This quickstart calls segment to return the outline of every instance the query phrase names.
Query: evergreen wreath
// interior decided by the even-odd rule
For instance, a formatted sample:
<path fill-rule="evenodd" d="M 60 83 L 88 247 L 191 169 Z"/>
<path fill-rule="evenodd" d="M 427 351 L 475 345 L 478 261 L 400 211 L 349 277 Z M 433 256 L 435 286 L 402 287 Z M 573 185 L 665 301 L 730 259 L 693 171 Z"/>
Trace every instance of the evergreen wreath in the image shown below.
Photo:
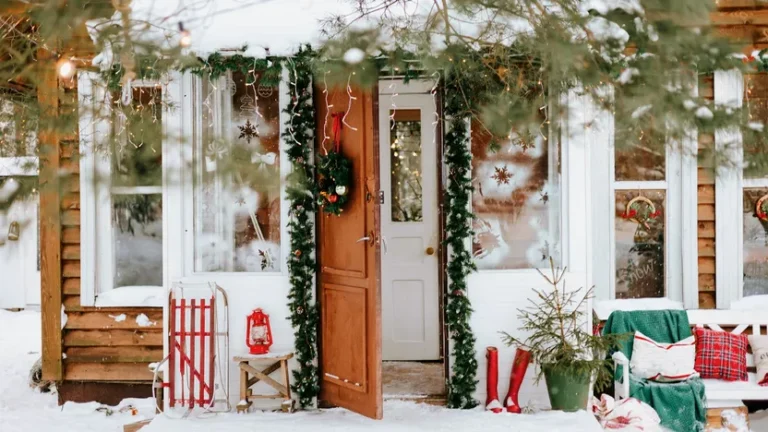
<path fill-rule="evenodd" d="M 314 168 L 312 164 L 312 149 L 314 142 L 315 115 L 312 98 L 312 61 L 315 53 L 308 46 L 299 50 L 295 56 L 285 61 L 288 71 L 288 91 L 289 103 L 284 112 L 289 115 L 283 137 L 286 143 L 286 152 L 293 169 L 287 177 L 287 191 L 289 203 L 289 220 L 288 224 L 291 251 L 287 262 L 291 286 L 288 296 L 291 323 L 294 330 L 296 356 L 299 368 L 293 371 L 294 384 L 291 389 L 298 395 L 300 407 L 312 407 L 320 391 L 317 360 L 318 356 L 317 333 L 319 322 L 319 312 L 314 296 L 314 277 L 316 269 L 314 223 L 315 199 Z"/>
<path fill-rule="evenodd" d="M 325 212 L 340 216 L 349 198 L 352 164 L 350 160 L 340 153 L 340 136 L 342 121 L 342 113 L 332 113 L 333 120 L 334 148 L 329 151 L 324 155 L 320 155 L 318 163 L 318 180 L 317 203 Z"/>

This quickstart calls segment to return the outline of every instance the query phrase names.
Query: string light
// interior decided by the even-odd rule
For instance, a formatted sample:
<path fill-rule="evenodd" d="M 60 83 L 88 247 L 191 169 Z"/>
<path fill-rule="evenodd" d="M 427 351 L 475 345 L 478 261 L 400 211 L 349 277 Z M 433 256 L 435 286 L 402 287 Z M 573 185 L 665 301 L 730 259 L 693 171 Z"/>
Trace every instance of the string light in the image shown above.
<path fill-rule="evenodd" d="M 346 111 L 342 119 L 342 123 L 350 129 L 354 131 L 358 130 L 357 128 L 350 125 L 346 122 L 346 118 L 351 110 L 353 101 L 358 99 L 354 95 L 353 97 L 352 90 L 351 85 L 350 85 L 352 73 L 348 77 L 347 87 L 346 88 L 348 95 L 348 106 Z"/>
<path fill-rule="evenodd" d="M 188 48 L 191 46 L 192 42 L 191 32 L 189 30 L 185 29 L 183 23 L 179 21 L 178 25 L 180 34 L 179 45 L 183 48 Z"/>
<path fill-rule="evenodd" d="M 60 77 L 64 79 L 72 79 L 76 72 L 76 67 L 74 63 L 70 59 L 66 58 L 62 58 L 57 64 L 57 70 Z"/>

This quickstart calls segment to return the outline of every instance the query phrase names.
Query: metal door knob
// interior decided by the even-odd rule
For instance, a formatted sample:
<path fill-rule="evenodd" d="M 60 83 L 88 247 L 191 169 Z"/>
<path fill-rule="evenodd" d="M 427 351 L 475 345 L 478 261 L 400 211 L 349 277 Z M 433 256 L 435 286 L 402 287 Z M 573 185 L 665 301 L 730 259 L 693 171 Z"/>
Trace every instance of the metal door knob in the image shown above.
<path fill-rule="evenodd" d="M 435 253 L 435 249 L 432 247 L 427 247 L 425 251 L 426 254 L 431 256 L 432 255 Z"/>

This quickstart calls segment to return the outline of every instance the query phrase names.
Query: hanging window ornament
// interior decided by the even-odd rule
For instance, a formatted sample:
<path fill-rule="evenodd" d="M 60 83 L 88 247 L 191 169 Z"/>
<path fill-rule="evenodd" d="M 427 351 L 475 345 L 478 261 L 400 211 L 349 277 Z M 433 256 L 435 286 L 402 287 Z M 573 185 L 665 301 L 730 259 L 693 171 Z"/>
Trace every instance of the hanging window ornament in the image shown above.
<path fill-rule="evenodd" d="M 340 153 L 342 121 L 343 112 L 333 113 L 333 139 L 334 147 L 325 154 L 320 155 L 318 163 L 318 199 L 318 205 L 322 207 L 325 212 L 339 216 L 349 199 L 349 194 L 352 165 L 350 160 Z"/>
<path fill-rule="evenodd" d="M 634 222 L 641 226 L 647 230 L 650 230 L 649 222 L 651 219 L 655 219 L 661 215 L 660 210 L 656 210 L 654 203 L 647 197 L 640 195 L 630 200 L 628 204 L 627 204 L 623 218 Z"/>
<path fill-rule="evenodd" d="M 259 152 L 254 152 L 251 157 L 251 162 L 257 165 L 258 169 L 262 171 L 266 170 L 268 166 L 274 166 L 277 159 L 276 153 L 270 152 L 263 154 L 257 153 Z"/>
<path fill-rule="evenodd" d="M 121 98 L 121 102 L 123 106 L 127 106 L 131 104 L 133 96 L 132 85 L 132 80 L 129 79 L 122 87 Z"/>
<path fill-rule="evenodd" d="M 246 123 L 243 125 L 238 127 L 240 131 L 239 139 L 245 139 L 248 144 L 250 144 L 253 138 L 259 138 L 258 130 L 255 125 L 250 122 L 250 120 L 246 120 Z"/>
<path fill-rule="evenodd" d="M 241 104 L 240 109 L 241 114 L 245 116 L 250 116 L 256 113 L 256 109 L 255 102 L 253 98 L 246 94 L 239 99 Z"/>
<path fill-rule="evenodd" d="M 273 87 L 261 84 L 257 87 L 257 92 L 258 96 L 264 98 L 268 98 L 272 96 L 274 91 Z"/>
<path fill-rule="evenodd" d="M 768 194 L 767 194 L 760 197 L 756 203 L 755 209 L 755 213 L 758 219 L 762 221 L 768 221 Z"/>
<path fill-rule="evenodd" d="M 228 76 L 226 81 L 227 83 L 227 88 L 231 96 L 235 96 L 237 92 L 237 85 L 234 79 L 230 76 Z"/>

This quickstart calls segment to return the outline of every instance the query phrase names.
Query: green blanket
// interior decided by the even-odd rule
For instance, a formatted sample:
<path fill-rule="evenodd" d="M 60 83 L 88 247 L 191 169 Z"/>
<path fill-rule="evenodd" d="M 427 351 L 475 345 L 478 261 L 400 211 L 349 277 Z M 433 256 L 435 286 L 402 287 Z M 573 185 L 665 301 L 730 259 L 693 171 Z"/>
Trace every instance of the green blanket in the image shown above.
<path fill-rule="evenodd" d="M 706 402 L 704 385 L 698 377 L 677 383 L 660 383 L 644 380 L 633 376 L 630 370 L 630 396 L 647 403 L 655 409 L 661 419 L 661 425 L 675 432 L 702 431 L 706 423 Z M 603 329 L 603 334 L 633 333 L 637 331 L 660 343 L 671 343 L 679 341 L 692 335 L 686 312 L 682 310 L 662 310 L 660 311 L 615 311 L 609 317 Z M 621 344 L 620 350 L 630 360 L 633 347 L 633 339 L 630 337 Z M 616 370 L 617 381 L 621 379 L 621 370 Z"/>

